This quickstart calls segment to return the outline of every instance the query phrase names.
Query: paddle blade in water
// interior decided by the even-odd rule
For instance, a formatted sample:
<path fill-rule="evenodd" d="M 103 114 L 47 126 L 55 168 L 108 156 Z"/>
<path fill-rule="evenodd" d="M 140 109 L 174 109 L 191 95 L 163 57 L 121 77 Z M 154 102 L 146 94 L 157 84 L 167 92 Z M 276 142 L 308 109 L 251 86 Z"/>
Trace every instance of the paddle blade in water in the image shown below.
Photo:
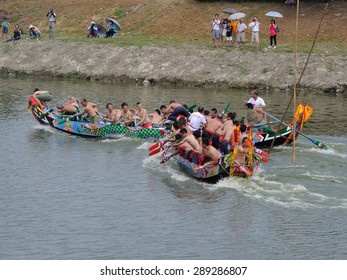
<path fill-rule="evenodd" d="M 154 155 L 158 153 L 162 150 L 163 150 L 163 148 L 159 146 L 160 147 L 158 147 L 150 152 L 149 155 L 150 156 Z"/>
<path fill-rule="evenodd" d="M 269 161 L 270 160 L 266 157 L 262 157 L 261 159 L 263 163 L 264 162 L 265 163 Z"/>
<path fill-rule="evenodd" d="M 161 142 L 157 142 L 155 143 L 148 148 L 149 151 L 151 151 L 159 147 L 161 146 L 159 145 L 163 144 Z"/>
<path fill-rule="evenodd" d="M 326 145 L 325 144 L 320 142 L 316 140 L 314 144 L 315 144 L 320 148 L 324 150 L 327 150 L 328 149 Z"/>
<path fill-rule="evenodd" d="M 259 155 L 266 157 L 270 157 L 270 154 L 269 153 L 258 148 L 255 148 L 255 152 Z"/>

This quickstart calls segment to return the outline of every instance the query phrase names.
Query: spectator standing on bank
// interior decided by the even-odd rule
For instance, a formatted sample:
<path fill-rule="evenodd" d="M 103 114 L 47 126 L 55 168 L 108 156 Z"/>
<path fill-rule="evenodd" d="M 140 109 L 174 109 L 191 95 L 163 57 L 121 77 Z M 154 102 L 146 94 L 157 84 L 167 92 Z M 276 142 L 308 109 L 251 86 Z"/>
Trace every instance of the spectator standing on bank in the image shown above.
<path fill-rule="evenodd" d="M 212 34 L 213 46 L 218 47 L 220 39 L 220 25 L 221 23 L 219 19 L 218 20 L 219 16 L 218 14 L 215 14 L 214 18 L 212 20 L 211 24 L 212 30 Z"/>
<path fill-rule="evenodd" d="M 47 14 L 49 25 L 49 37 L 51 38 L 55 38 L 55 31 L 56 17 L 56 13 L 52 10 L 54 9 L 50 9 L 50 10 Z"/>
<path fill-rule="evenodd" d="M 238 47 L 240 47 L 242 43 L 242 47 L 244 45 L 245 41 L 245 32 L 247 28 L 246 24 L 244 24 L 242 19 L 240 19 L 238 24 L 237 25 L 237 41 Z"/>
<path fill-rule="evenodd" d="M 234 46 L 235 47 L 236 47 L 237 41 L 237 36 L 238 32 L 237 29 L 238 21 L 236 20 L 232 20 L 232 23 L 231 21 L 230 25 L 232 29 L 232 42 Z"/>
<path fill-rule="evenodd" d="M 2 39 L 4 39 L 4 36 L 6 40 L 6 37 L 9 31 L 9 27 L 10 23 L 8 22 L 6 17 L 5 17 L 1 24 L 2 28 Z"/>
<path fill-rule="evenodd" d="M 228 19 L 224 18 L 226 19 L 222 19 L 221 26 L 222 27 L 220 27 L 222 31 L 221 32 L 221 43 L 224 47 L 226 44 L 226 35 L 228 24 Z"/>
<path fill-rule="evenodd" d="M 258 49 L 259 45 L 259 40 L 260 22 L 259 23 L 258 18 L 255 16 L 252 21 L 249 25 L 249 26 L 252 31 L 251 39 L 252 43 L 252 47 L 255 47 L 255 45 Z"/>
<path fill-rule="evenodd" d="M 269 28 L 270 44 L 269 48 L 271 48 L 276 49 L 277 45 L 277 31 L 276 31 L 278 26 L 277 25 L 274 19 L 271 19 L 270 22 Z"/>

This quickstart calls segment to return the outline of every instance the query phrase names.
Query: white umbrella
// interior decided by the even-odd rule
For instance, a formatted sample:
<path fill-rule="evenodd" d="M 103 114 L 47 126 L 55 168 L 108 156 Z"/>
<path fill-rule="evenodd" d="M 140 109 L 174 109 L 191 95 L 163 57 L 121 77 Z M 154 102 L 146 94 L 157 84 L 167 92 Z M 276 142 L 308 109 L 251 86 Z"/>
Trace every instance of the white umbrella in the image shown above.
<path fill-rule="evenodd" d="M 118 31 L 122 30 L 121 29 L 121 27 L 119 23 L 114 19 L 110 18 L 106 18 L 106 21 L 107 23 L 112 22 L 114 24 L 115 24 L 117 32 Z"/>
<path fill-rule="evenodd" d="M 270 11 L 264 15 L 266 15 L 266 16 L 278 18 L 283 18 L 283 15 L 281 13 L 274 11 Z"/>
<path fill-rule="evenodd" d="M 234 14 L 239 12 L 237 11 L 236 10 L 231 8 L 230 8 L 226 8 L 228 9 L 224 9 L 223 12 L 227 14 Z"/>
<path fill-rule="evenodd" d="M 243 13 L 234 13 L 236 14 L 232 14 L 229 18 L 229 20 L 235 20 L 243 18 L 247 15 Z"/>

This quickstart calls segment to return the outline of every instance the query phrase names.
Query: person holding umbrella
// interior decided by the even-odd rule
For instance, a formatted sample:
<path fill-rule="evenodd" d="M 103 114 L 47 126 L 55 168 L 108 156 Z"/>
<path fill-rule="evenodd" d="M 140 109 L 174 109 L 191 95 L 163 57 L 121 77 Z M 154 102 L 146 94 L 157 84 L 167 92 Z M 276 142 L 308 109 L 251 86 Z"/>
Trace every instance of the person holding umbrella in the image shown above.
<path fill-rule="evenodd" d="M 117 34 L 118 36 L 117 32 L 121 30 L 120 24 L 112 17 L 113 18 L 106 18 L 107 27 L 106 38 L 114 38 Z"/>
<path fill-rule="evenodd" d="M 276 49 L 277 45 L 277 25 L 274 19 L 271 19 L 270 22 L 269 28 L 270 44 L 269 48 L 271 48 Z"/>
<path fill-rule="evenodd" d="M 265 14 L 265 15 L 272 18 L 270 21 L 269 29 L 270 43 L 269 49 L 273 47 L 275 50 L 277 46 L 277 33 L 280 31 L 278 26 L 273 18 L 283 18 L 283 15 L 280 13 L 276 11 L 270 11 Z M 274 47 L 273 45 L 274 43 Z"/>

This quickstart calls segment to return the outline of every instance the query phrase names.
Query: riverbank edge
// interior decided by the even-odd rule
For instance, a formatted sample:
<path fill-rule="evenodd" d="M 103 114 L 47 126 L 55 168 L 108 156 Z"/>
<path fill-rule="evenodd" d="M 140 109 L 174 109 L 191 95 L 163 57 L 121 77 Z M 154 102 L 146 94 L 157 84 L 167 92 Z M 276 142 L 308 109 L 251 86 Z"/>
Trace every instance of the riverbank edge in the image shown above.
<path fill-rule="evenodd" d="M 293 62 L 294 54 L 271 49 L 264 49 L 255 51 L 239 49 L 227 49 L 199 48 L 190 45 L 177 47 L 141 47 L 137 46 L 121 47 L 109 44 L 63 42 L 58 40 L 39 41 L 35 40 L 23 40 L 12 43 L 0 44 L 0 73 L 18 76 L 37 76 L 84 80 L 126 82 L 147 85 L 154 84 L 210 87 L 213 86 L 235 88 L 264 88 L 286 90 L 292 86 L 294 73 Z M 301 87 L 317 91 L 334 92 L 341 90 L 340 84 L 347 84 L 347 75 L 345 68 L 347 61 L 347 57 L 318 56 L 312 55 L 302 79 L 300 83 Z M 299 54 L 297 60 L 297 80 L 300 75 L 309 54 Z"/>

